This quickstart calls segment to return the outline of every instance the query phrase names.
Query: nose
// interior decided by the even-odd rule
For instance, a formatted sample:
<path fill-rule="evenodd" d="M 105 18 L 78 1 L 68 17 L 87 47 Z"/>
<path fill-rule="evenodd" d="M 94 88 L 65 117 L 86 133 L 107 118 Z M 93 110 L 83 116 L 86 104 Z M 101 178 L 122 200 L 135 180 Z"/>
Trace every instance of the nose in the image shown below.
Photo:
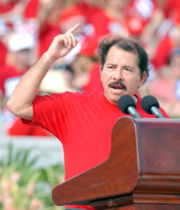
<path fill-rule="evenodd" d="M 116 69 L 116 70 L 113 75 L 113 79 L 117 81 L 117 80 L 120 81 L 124 79 L 123 72 L 121 69 Z"/>

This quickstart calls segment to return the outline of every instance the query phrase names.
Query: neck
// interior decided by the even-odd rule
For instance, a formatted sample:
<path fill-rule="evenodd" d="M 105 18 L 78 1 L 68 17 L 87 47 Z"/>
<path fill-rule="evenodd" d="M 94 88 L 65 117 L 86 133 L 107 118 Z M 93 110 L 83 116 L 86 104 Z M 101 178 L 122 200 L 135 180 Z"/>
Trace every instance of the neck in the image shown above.
<path fill-rule="evenodd" d="M 136 96 L 134 95 L 132 96 L 136 104 L 138 101 L 138 100 Z"/>

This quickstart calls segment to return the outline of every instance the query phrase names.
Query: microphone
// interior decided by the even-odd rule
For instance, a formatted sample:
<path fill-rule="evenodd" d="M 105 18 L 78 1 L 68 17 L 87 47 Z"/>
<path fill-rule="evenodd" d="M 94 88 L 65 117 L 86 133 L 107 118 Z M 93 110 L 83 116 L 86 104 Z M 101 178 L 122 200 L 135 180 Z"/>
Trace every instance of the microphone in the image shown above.
<path fill-rule="evenodd" d="M 137 111 L 136 110 L 136 105 L 134 99 L 129 95 L 123 95 L 123 97 L 122 95 L 118 101 L 118 104 L 119 108 L 122 112 L 126 114 L 130 114 L 135 118 L 141 118 L 141 117 Z"/>
<path fill-rule="evenodd" d="M 157 117 L 155 118 L 164 118 L 164 117 L 160 111 L 159 108 L 159 103 L 155 97 L 151 95 L 148 95 L 144 97 L 141 101 L 141 105 L 144 111 L 148 113 L 149 114 L 153 114 Z"/>

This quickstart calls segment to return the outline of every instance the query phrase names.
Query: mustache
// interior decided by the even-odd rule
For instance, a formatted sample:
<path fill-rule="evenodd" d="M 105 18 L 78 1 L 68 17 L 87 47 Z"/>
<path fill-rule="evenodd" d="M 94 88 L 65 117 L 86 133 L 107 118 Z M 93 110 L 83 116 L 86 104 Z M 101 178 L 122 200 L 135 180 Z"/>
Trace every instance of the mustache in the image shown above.
<path fill-rule="evenodd" d="M 126 90 L 127 89 L 124 83 L 120 81 L 116 81 L 109 83 L 108 87 L 109 85 L 109 87 L 116 86 L 121 86 L 122 89 Z"/>

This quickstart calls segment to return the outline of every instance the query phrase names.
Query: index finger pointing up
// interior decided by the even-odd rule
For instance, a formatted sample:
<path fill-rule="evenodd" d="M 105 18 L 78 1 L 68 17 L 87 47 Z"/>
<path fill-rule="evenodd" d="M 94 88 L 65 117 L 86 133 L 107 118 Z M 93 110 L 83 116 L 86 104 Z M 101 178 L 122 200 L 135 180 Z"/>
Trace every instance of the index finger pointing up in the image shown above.
<path fill-rule="evenodd" d="M 80 25 L 81 24 L 77 23 L 75 25 L 68 30 L 67 29 L 66 33 L 71 32 L 69 33 L 74 33 L 79 27 Z"/>

